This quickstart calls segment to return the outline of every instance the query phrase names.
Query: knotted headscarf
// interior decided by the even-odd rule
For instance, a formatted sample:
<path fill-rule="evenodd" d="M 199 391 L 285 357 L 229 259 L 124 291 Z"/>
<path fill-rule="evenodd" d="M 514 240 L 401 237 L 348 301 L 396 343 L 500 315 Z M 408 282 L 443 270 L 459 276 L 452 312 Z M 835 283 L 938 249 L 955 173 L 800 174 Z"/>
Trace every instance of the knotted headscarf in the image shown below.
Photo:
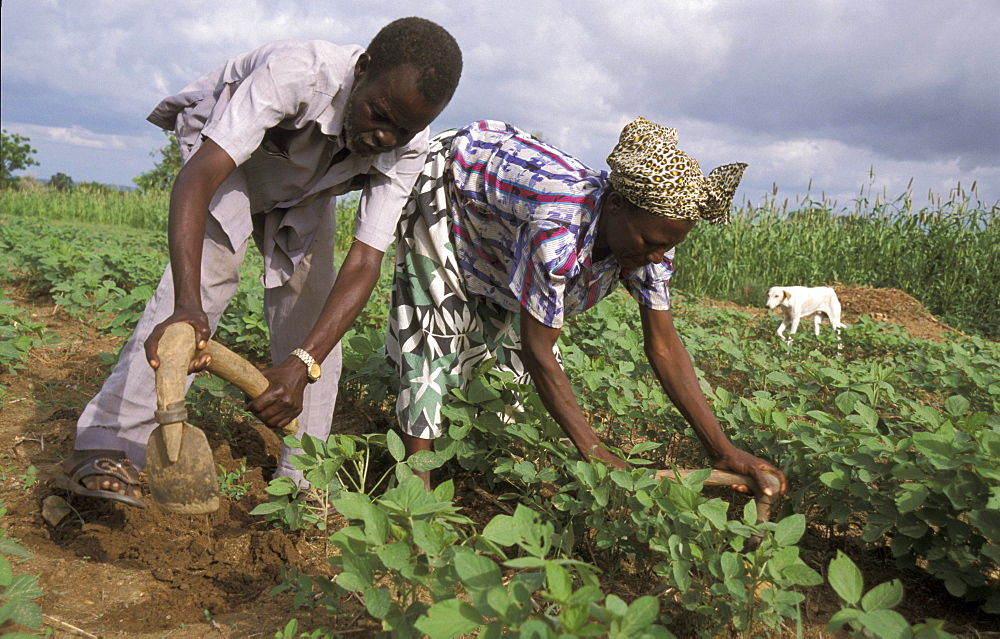
<path fill-rule="evenodd" d="M 728 164 L 712 170 L 708 176 L 704 176 L 697 161 L 676 148 L 678 137 L 675 129 L 660 125 L 640 117 L 624 127 L 618 143 L 606 161 L 612 169 L 609 179 L 613 187 L 634 205 L 662 217 L 682 219 L 704 219 L 713 224 L 729 224 L 731 204 L 738 184 L 747 165 L 743 163 Z"/>

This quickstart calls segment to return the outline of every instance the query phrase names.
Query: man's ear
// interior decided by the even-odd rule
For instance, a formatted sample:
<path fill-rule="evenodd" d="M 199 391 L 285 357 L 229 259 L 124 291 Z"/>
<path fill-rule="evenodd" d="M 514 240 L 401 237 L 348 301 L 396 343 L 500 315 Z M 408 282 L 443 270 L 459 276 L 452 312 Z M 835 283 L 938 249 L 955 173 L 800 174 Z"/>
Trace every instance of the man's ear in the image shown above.
<path fill-rule="evenodd" d="M 359 80 L 367 71 L 370 61 L 370 55 L 366 53 L 362 53 L 359 57 L 356 63 L 354 73 L 355 81 Z"/>

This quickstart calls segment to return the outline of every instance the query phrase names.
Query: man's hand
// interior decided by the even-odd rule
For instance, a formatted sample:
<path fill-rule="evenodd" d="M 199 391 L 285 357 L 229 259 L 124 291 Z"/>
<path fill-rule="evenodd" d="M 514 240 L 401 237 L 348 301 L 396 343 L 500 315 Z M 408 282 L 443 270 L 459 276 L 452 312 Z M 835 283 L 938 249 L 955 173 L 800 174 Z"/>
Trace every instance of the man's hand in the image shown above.
<path fill-rule="evenodd" d="M 770 463 L 737 448 L 733 448 L 714 462 L 713 469 L 724 470 L 752 477 L 758 486 L 760 486 L 765 495 L 772 495 L 765 478 L 766 474 L 771 474 L 780 480 L 779 496 L 783 496 L 787 489 L 787 483 L 784 474 Z M 743 493 L 753 493 L 751 487 L 743 485 L 734 485 L 733 489 Z"/>
<path fill-rule="evenodd" d="M 152 368 L 157 369 L 159 365 L 158 348 L 159 342 L 167 327 L 175 323 L 188 323 L 194 328 L 196 341 L 196 352 L 188 367 L 188 375 L 205 369 L 211 361 L 211 357 L 207 353 L 203 352 L 211 335 L 208 319 L 201 306 L 197 307 L 177 308 L 173 314 L 161 323 L 154 327 L 144 344 L 146 358 Z"/>
<path fill-rule="evenodd" d="M 268 388 L 255 399 L 247 403 L 247 409 L 251 411 L 271 429 L 278 430 L 284 427 L 301 413 L 303 406 L 303 394 L 307 382 L 306 369 L 303 363 L 295 357 L 289 357 L 280 365 L 266 369 L 262 373 L 269 382 Z"/>

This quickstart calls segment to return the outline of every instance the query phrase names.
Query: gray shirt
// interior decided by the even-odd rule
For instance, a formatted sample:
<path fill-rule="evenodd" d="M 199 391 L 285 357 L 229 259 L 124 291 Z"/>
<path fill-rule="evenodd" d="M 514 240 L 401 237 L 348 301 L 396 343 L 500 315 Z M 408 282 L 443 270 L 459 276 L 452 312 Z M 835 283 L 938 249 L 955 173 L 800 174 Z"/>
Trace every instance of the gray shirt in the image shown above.
<path fill-rule="evenodd" d="M 364 50 L 357 46 L 337 46 L 326 41 L 276 41 L 232 59 L 161 102 L 147 119 L 159 127 L 175 130 L 185 162 L 207 137 L 219 145 L 239 165 L 214 196 L 209 211 L 220 223 L 234 248 L 245 242 L 256 229 L 265 262 L 264 285 L 271 288 L 286 282 L 304 255 L 317 226 L 317 215 L 334 215 L 335 196 L 354 190 L 362 190 L 355 226 L 355 238 L 383 252 L 392 241 L 398 218 L 424 162 L 428 146 L 428 129 L 419 133 L 407 145 L 373 156 L 349 155 L 330 163 L 346 145 L 343 133 L 344 108 L 353 85 L 355 64 Z"/>

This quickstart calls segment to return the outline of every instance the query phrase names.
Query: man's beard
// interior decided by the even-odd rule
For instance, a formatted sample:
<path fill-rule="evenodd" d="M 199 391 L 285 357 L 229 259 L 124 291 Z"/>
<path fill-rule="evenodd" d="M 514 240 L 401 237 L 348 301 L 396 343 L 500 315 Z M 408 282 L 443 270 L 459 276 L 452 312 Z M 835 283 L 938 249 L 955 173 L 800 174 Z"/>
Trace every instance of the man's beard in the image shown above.
<path fill-rule="evenodd" d="M 351 153 L 366 156 L 374 155 L 371 146 L 364 141 L 360 132 L 355 128 L 354 121 L 355 104 L 353 100 L 348 100 L 345 106 L 343 122 L 343 132 L 345 141 L 345 145 Z"/>

